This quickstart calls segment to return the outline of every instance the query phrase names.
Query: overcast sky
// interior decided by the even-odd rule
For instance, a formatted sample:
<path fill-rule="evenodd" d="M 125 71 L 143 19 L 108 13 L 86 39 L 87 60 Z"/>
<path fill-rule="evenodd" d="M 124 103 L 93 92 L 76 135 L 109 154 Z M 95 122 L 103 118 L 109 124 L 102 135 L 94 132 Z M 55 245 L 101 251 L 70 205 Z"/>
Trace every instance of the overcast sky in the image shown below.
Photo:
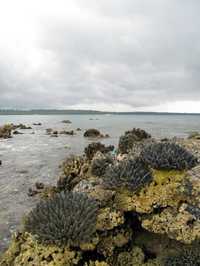
<path fill-rule="evenodd" d="M 161 111 L 200 112 L 200 0 L 194 0 L 45 0 L 0 0 L 0 108 L 74 108 L 119 111 Z"/>

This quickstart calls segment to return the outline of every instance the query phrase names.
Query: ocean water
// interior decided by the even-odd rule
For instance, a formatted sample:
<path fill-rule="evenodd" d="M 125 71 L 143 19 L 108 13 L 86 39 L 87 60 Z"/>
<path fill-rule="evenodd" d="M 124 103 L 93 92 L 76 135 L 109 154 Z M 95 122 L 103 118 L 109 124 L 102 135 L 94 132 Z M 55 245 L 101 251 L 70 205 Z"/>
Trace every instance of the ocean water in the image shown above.
<path fill-rule="evenodd" d="M 35 182 L 39 181 L 48 184 L 55 184 L 59 171 L 59 165 L 65 158 L 71 154 L 81 154 L 90 141 L 83 137 L 84 131 L 89 128 L 98 128 L 103 134 L 108 133 L 110 138 L 102 140 L 103 143 L 117 145 L 119 137 L 124 131 L 135 127 L 139 127 L 145 129 L 155 137 L 161 138 L 166 137 L 187 137 L 190 132 L 195 131 L 200 131 L 200 115 L 51 115 L 47 116 L 41 115 L 23 116 L 0 116 L 0 126 L 6 123 L 12 123 L 16 124 L 21 123 L 32 126 L 32 130 L 18 130 L 24 133 L 23 135 L 16 135 L 12 138 L 7 140 L 0 140 L 0 160 L 2 160 L 2 166 L 0 166 L 0 251 L 4 250 L 8 244 L 11 234 L 18 226 L 23 215 L 29 211 L 36 203 L 36 199 L 27 196 L 28 188 L 34 186 Z M 48 128 L 69 130 L 79 128 L 83 131 L 77 131 L 75 136 L 60 135 L 57 139 L 46 135 L 45 130 Z M 71 120 L 72 124 L 63 124 L 61 121 L 67 119 Z M 34 126 L 31 124 L 42 122 L 42 126 Z"/>

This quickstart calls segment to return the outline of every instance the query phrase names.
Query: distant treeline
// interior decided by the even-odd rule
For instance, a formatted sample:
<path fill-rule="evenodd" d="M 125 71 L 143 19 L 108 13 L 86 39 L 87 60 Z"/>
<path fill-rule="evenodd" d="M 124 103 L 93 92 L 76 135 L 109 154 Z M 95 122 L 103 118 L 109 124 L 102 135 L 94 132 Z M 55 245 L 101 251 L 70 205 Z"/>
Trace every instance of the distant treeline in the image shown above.
<path fill-rule="evenodd" d="M 1 110 L 0 111 L 0 115 L 74 115 L 72 114 L 77 115 L 75 114 L 82 115 L 103 115 L 107 114 L 114 115 L 200 115 L 200 114 L 196 113 L 177 113 L 157 112 L 107 112 L 91 110 L 65 110 L 47 109 L 43 109 L 25 110 L 21 110 L 3 109 Z"/>

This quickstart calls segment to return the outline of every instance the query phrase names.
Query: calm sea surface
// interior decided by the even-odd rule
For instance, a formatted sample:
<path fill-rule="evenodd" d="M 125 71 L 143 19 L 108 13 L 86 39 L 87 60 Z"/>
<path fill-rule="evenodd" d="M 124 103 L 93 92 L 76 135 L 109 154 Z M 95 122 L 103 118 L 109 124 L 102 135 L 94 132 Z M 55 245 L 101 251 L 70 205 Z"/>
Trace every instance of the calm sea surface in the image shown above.
<path fill-rule="evenodd" d="M 92 128 L 97 128 L 103 133 L 108 133 L 111 137 L 102 141 L 104 143 L 117 145 L 119 136 L 125 131 L 134 127 L 139 127 L 145 129 L 155 137 L 171 137 L 176 136 L 181 137 L 185 137 L 192 131 L 200 131 L 200 116 L 196 115 L 61 115 L 51 115 L 47 116 L 41 115 L 26 116 L 0 116 L 0 126 L 6 123 L 12 123 L 16 124 L 21 123 L 32 126 L 33 130 L 18 130 L 24 133 L 23 135 L 15 135 L 12 139 L 4 140 L 0 140 L 0 160 L 2 160 L 2 166 L 0 166 L 0 251 L 4 250 L 8 243 L 11 234 L 19 224 L 22 216 L 36 204 L 36 199 L 27 196 L 28 188 L 33 186 L 38 180 L 47 184 L 55 184 L 59 172 L 58 165 L 70 154 L 81 154 L 85 146 L 90 142 L 83 137 L 83 133 L 85 129 Z M 79 128 L 83 131 L 77 131 L 76 136 L 65 136 L 61 135 L 56 139 L 46 135 L 45 129 L 50 128 L 61 130 L 64 129 L 69 130 Z M 66 119 L 71 120 L 72 124 L 64 124 L 60 122 Z M 31 124 L 41 122 L 43 126 L 34 126 Z"/>

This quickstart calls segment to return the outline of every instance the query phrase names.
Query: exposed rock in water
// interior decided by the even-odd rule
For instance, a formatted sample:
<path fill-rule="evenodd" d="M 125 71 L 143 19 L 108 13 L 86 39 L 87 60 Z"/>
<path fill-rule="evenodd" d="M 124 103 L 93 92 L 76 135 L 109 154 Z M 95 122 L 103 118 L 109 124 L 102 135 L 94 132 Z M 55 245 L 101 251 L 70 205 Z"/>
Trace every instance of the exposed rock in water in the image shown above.
<path fill-rule="evenodd" d="M 75 130 L 69 130 L 71 131 L 62 130 L 64 131 L 60 131 L 59 134 L 66 135 L 72 135 L 72 136 L 76 134 L 74 131 Z"/>
<path fill-rule="evenodd" d="M 1 126 L 0 129 L 0 138 L 4 138 L 5 139 L 10 138 L 12 137 L 12 133 L 13 127 L 11 124 L 6 124 L 8 125 Z"/>
<path fill-rule="evenodd" d="M 38 122 L 40 123 L 33 123 L 34 126 L 42 126 L 42 123 Z"/>
<path fill-rule="evenodd" d="M 89 129 L 85 131 L 84 136 L 84 137 L 93 138 L 107 138 L 110 136 L 107 134 L 103 135 L 99 130 L 95 129 Z"/>
<path fill-rule="evenodd" d="M 69 124 L 73 123 L 69 120 L 63 120 L 62 123 Z"/>
<path fill-rule="evenodd" d="M 23 133 L 16 130 L 14 130 L 13 133 L 13 135 L 18 135 L 23 134 Z"/>

